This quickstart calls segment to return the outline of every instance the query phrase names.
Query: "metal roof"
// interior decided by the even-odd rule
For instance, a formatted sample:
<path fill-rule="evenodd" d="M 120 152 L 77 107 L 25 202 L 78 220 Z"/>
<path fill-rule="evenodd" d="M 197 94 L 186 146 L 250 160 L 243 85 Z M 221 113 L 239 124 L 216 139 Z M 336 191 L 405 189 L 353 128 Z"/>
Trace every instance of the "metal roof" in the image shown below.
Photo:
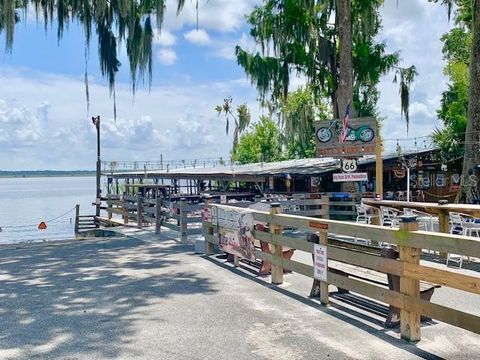
<path fill-rule="evenodd" d="M 272 175 L 290 174 L 301 175 L 317 175 L 336 170 L 340 168 L 340 160 L 332 158 L 311 158 L 309 159 L 299 159 L 276 162 L 264 163 L 256 163 L 241 165 L 233 165 L 209 167 L 192 167 L 180 169 L 164 170 L 142 170 L 123 172 L 103 172 L 104 176 L 116 178 L 146 178 L 153 179 L 157 178 L 206 179 L 246 179 L 253 180 L 256 178 Z M 372 163 L 376 161 L 375 156 L 366 156 L 359 160 L 359 165 L 364 165 Z M 382 156 L 383 160 L 392 160 L 398 156 L 395 152 Z M 427 152 L 432 150 L 407 153 L 405 155 L 417 154 Z"/>
<path fill-rule="evenodd" d="M 330 171 L 339 168 L 339 161 L 331 158 L 315 158 L 311 159 L 301 159 L 267 163 L 257 163 L 241 165 L 225 166 L 188 168 L 169 170 L 138 171 L 115 173 L 104 172 L 103 175 L 106 176 L 119 178 L 134 177 L 161 178 L 203 178 L 226 177 L 233 178 L 256 177 L 289 173 L 301 175 L 304 174 L 318 174 Z"/>

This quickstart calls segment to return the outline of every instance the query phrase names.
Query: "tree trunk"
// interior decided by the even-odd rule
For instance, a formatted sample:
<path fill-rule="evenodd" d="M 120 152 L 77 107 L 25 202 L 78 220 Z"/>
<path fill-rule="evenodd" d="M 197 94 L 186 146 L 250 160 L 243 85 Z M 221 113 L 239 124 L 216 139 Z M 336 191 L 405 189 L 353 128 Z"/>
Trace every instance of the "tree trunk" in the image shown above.
<path fill-rule="evenodd" d="M 465 150 L 462 175 L 463 175 L 462 188 L 462 194 L 467 203 L 470 203 L 473 198 L 478 198 L 480 185 L 478 164 L 480 166 L 480 0 L 473 0 L 473 17 L 472 30 L 473 36 L 471 58 L 469 67 L 470 75 L 469 101 L 468 112 L 468 119 L 465 136 Z"/>
<path fill-rule="evenodd" d="M 338 4 L 337 10 L 339 35 L 339 74 L 337 91 L 336 95 L 337 101 L 336 100 L 339 118 L 343 118 L 348 103 L 350 103 L 350 117 L 355 117 L 356 113 L 353 104 L 353 73 L 352 50 L 352 30 L 351 7 L 351 0 L 338 0 L 337 4 Z"/>

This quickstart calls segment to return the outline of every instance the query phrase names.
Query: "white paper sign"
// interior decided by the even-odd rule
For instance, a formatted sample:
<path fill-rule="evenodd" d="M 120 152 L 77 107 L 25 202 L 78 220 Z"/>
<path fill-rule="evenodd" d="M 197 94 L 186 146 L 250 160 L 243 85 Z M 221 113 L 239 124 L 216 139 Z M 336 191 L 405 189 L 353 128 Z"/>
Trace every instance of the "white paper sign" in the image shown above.
<path fill-rule="evenodd" d="M 327 281 L 327 272 L 328 266 L 327 253 L 327 249 L 326 245 L 314 244 L 314 278 L 321 281 Z"/>
<path fill-rule="evenodd" d="M 356 182 L 357 181 L 368 181 L 368 174 L 366 173 L 335 173 L 337 174 L 333 174 L 333 182 L 347 182 L 352 181 Z"/>

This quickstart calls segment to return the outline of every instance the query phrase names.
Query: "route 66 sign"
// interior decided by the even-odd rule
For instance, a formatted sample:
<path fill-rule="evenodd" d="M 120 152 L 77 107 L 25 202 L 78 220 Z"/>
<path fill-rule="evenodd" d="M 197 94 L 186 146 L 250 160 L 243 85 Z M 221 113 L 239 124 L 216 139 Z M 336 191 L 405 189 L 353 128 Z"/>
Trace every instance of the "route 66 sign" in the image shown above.
<path fill-rule="evenodd" d="M 350 172 L 354 172 L 357 171 L 357 160 L 355 159 L 342 159 L 341 162 L 342 168 L 342 172 L 346 173 Z"/>

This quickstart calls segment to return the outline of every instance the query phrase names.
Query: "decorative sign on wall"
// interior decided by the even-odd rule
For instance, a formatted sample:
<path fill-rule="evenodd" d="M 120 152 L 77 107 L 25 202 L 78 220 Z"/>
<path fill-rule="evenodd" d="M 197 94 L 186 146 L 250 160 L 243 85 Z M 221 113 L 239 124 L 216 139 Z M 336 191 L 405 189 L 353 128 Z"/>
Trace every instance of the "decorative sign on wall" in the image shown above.
<path fill-rule="evenodd" d="M 366 173 L 336 173 L 338 174 L 333 174 L 333 182 L 344 182 L 355 181 L 353 182 L 360 181 L 368 181 L 368 174 Z"/>
<path fill-rule="evenodd" d="M 446 185 L 446 181 L 445 176 L 444 174 L 437 174 L 436 177 L 435 185 L 438 187 L 444 187 Z"/>
<path fill-rule="evenodd" d="M 340 137 L 343 127 L 343 120 L 319 121 L 315 123 L 316 132 L 317 156 L 322 157 L 339 157 L 337 158 L 349 157 L 349 158 L 375 154 L 375 144 L 377 132 L 377 120 L 373 117 L 367 117 L 363 118 L 353 118 L 349 120 L 345 141 L 341 142 Z"/>
<path fill-rule="evenodd" d="M 461 178 L 460 174 L 452 174 L 451 177 L 451 182 L 450 191 L 455 192 L 453 191 L 458 191 L 460 187 Z"/>
<path fill-rule="evenodd" d="M 327 251 L 327 247 L 324 245 L 314 244 L 314 278 L 323 281 L 327 282 L 327 272 L 328 266 Z"/>

